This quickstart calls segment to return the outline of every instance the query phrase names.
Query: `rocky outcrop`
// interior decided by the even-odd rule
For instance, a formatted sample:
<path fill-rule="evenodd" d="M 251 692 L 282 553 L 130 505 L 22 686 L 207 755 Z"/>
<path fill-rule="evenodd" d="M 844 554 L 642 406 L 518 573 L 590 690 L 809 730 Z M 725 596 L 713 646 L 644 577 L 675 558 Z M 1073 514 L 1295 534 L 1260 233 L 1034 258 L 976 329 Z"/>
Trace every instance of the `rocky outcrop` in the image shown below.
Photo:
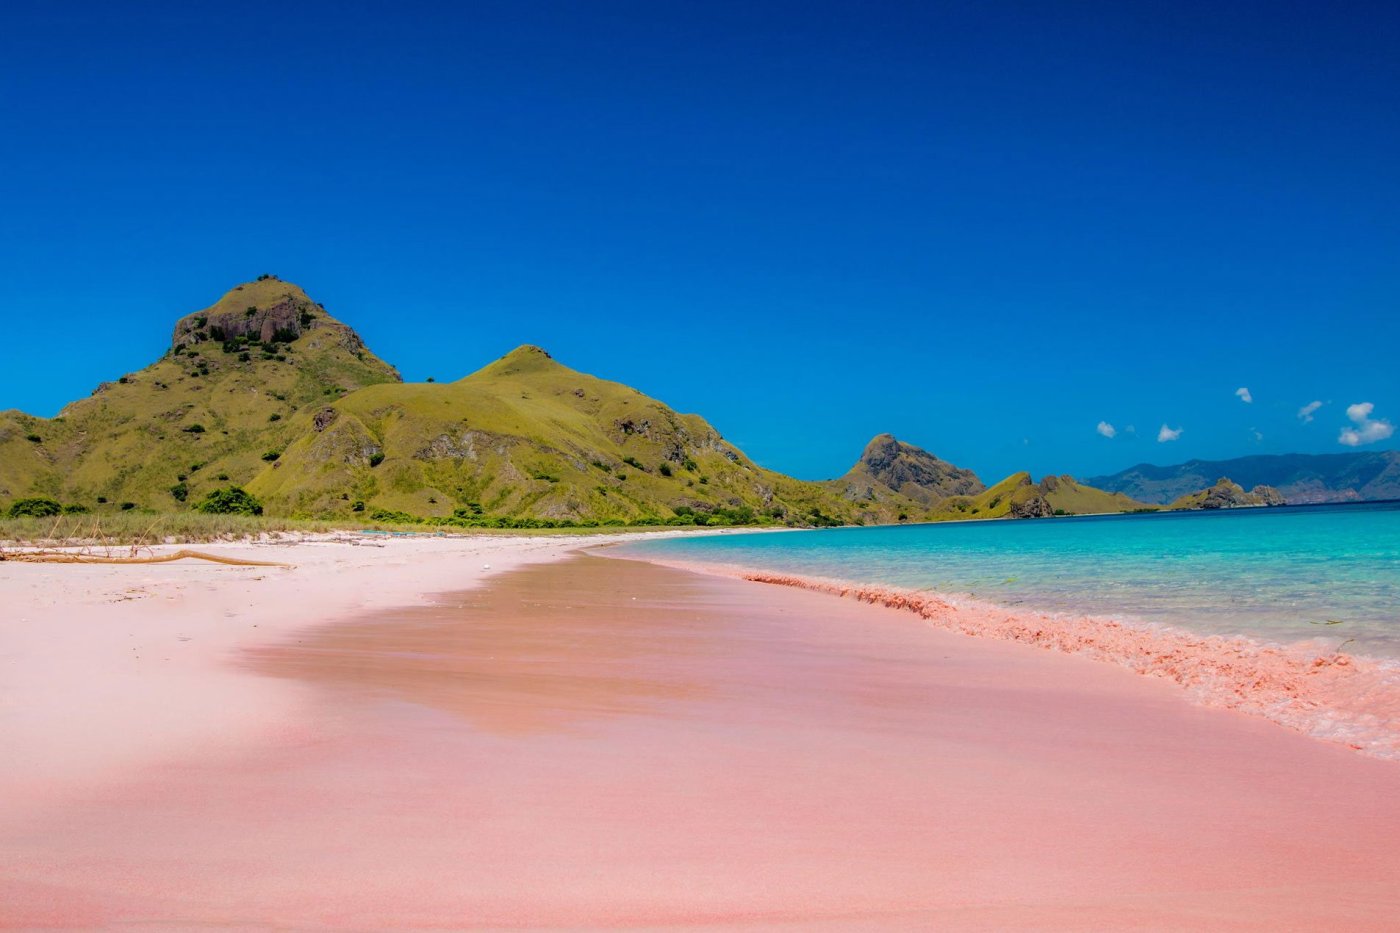
<path fill-rule="evenodd" d="M 318 434 L 334 423 L 338 416 L 337 410 L 333 408 L 327 407 L 318 412 L 313 418 L 313 428 Z"/>
<path fill-rule="evenodd" d="M 1222 477 L 1210 488 L 1183 496 L 1171 504 L 1170 508 L 1181 510 L 1209 510 L 1251 507 L 1277 506 L 1285 504 L 1284 497 L 1276 490 L 1266 485 L 1258 485 L 1248 492 L 1227 477 Z"/>
<path fill-rule="evenodd" d="M 891 434 L 881 434 L 870 441 L 857 463 L 842 479 L 835 481 L 847 498 L 854 500 L 879 500 L 881 487 L 927 505 L 932 504 L 952 496 L 975 496 L 987 488 L 972 471 L 955 466 L 918 447 L 899 441 Z"/>
<path fill-rule="evenodd" d="M 1054 513 L 1052 506 L 1045 496 L 1040 494 L 1023 497 L 1014 497 L 1011 502 L 1008 514 L 1010 518 L 1042 518 L 1051 517 Z"/>
<path fill-rule="evenodd" d="M 315 323 L 313 307 L 309 301 L 289 295 L 266 307 L 249 305 L 241 309 L 213 309 L 188 316 L 177 322 L 171 346 L 187 348 L 208 341 L 223 343 L 244 338 L 265 344 L 290 342 L 298 338 Z"/>

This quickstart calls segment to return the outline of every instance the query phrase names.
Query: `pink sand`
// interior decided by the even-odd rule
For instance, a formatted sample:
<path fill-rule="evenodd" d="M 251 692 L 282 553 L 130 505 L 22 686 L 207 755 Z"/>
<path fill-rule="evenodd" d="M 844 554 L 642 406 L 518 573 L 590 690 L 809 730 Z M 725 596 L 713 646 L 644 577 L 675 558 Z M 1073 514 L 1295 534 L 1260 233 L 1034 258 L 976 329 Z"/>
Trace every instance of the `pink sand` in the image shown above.
<path fill-rule="evenodd" d="M 1393 929 L 1400 920 L 1400 766 L 1302 737 L 1256 717 L 1184 704 L 1178 687 L 1091 660 L 926 628 L 887 607 L 620 560 L 584 557 L 522 568 L 437 602 L 294 631 L 224 653 L 236 694 L 264 699 L 235 742 L 197 741 L 101 769 L 101 780 L 60 786 L 47 801 L 0 809 L 0 917 L 11 926 L 287 926 L 299 929 L 630 926 L 965 929 Z M 163 683 L 167 702 L 214 703 L 194 680 Z M 141 722 L 114 716 L 111 724 L 139 733 Z M 312 619 L 319 609 L 280 589 Z M 257 589 L 239 587 L 260 612 Z"/>
<path fill-rule="evenodd" d="M 1252 713 L 1320 740 L 1335 742 L 1372 757 L 1400 760 L 1400 664 L 1350 655 L 1320 641 L 1271 646 L 1248 638 L 1201 635 L 1164 625 L 1133 624 L 1110 618 L 1007 608 L 976 599 L 871 584 L 750 569 L 733 565 L 659 560 L 661 565 L 761 583 L 805 589 L 909 612 L 933 626 L 967 635 L 1011 641 L 1115 664 L 1143 675 L 1165 679 L 1183 687 L 1193 702 Z"/>

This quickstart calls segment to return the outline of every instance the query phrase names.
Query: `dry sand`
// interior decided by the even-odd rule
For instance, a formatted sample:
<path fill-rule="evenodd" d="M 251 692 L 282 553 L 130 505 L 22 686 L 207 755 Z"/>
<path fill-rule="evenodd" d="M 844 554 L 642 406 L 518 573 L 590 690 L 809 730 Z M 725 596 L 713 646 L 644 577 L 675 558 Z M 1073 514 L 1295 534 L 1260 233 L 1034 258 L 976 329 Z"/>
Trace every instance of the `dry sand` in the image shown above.
<path fill-rule="evenodd" d="M 296 571 L 187 565 L 127 569 L 0 565 L 3 600 L 0 807 L 0 920 L 11 926 L 210 928 L 712 927 L 1042 929 L 1394 929 L 1400 922 L 1400 767 L 1299 736 L 1258 718 L 1186 704 L 1175 686 L 1082 658 L 925 628 L 907 613 L 811 593 L 596 556 L 561 558 L 576 542 L 551 539 L 393 540 L 384 549 L 313 543 L 287 549 Z M 513 570 L 467 591 L 486 565 Z"/>

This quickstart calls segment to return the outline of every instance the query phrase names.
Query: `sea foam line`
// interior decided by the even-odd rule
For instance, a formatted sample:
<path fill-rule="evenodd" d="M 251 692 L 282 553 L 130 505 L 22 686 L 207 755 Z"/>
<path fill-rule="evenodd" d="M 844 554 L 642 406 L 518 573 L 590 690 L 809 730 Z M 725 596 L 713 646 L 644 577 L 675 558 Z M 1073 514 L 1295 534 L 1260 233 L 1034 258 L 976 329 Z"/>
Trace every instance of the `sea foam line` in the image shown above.
<path fill-rule="evenodd" d="M 1170 626 L 1135 624 L 1108 617 L 1013 610 L 984 601 L 888 586 L 774 572 L 730 565 L 647 559 L 651 562 L 759 583 L 795 587 L 912 613 L 934 627 L 971 636 L 1013 641 L 1119 665 L 1142 675 L 1164 678 L 1181 686 L 1195 703 L 1255 714 L 1314 738 L 1345 745 L 1370 757 L 1400 760 L 1400 669 L 1392 663 L 1334 651 L 1319 651 L 1315 642 L 1277 647 L 1242 636 L 1203 636 Z"/>

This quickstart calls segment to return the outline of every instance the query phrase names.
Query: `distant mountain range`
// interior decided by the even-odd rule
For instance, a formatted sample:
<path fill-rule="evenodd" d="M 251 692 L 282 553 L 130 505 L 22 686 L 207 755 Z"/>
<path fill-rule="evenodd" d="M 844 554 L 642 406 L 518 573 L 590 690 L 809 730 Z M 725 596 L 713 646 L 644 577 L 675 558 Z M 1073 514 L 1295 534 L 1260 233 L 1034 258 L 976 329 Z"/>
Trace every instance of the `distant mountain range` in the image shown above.
<path fill-rule="evenodd" d="M 1400 498 L 1400 450 L 1323 454 L 1260 455 L 1219 461 L 1193 460 L 1173 466 L 1137 465 L 1115 474 L 1087 478 L 1088 485 L 1124 494 L 1147 503 L 1166 504 L 1213 485 L 1218 478 L 1227 477 L 1244 487 L 1267 486 L 1276 490 L 1288 504 L 1299 504 L 1392 499 Z"/>
<path fill-rule="evenodd" d="M 527 521 L 559 524 L 776 523 L 800 526 L 1060 515 L 1151 510 L 1145 496 L 1126 495 L 1129 484 L 1098 489 L 1063 475 L 1036 481 L 1019 472 L 988 488 L 975 474 L 884 433 L 872 440 L 847 475 L 825 482 L 802 481 L 758 466 L 698 415 L 681 414 L 627 386 L 571 370 L 537 346 L 523 346 L 454 383 L 404 383 L 396 369 L 369 351 L 357 334 L 296 286 L 267 275 L 232 289 L 212 306 L 177 320 L 168 352 L 150 366 L 108 382 L 49 420 L 13 410 L 0 412 L 0 503 L 38 496 L 78 511 L 172 511 L 189 508 L 232 486 L 243 487 L 275 515 L 464 523 Z M 1170 489 L 1194 492 L 1212 485 L 1223 467 L 1211 467 L 1194 480 L 1176 478 Z M 1217 495 L 1200 499 L 1209 506 L 1255 504 L 1263 500 Z M 1156 503 L 1178 498 L 1161 483 L 1148 490 Z"/>

